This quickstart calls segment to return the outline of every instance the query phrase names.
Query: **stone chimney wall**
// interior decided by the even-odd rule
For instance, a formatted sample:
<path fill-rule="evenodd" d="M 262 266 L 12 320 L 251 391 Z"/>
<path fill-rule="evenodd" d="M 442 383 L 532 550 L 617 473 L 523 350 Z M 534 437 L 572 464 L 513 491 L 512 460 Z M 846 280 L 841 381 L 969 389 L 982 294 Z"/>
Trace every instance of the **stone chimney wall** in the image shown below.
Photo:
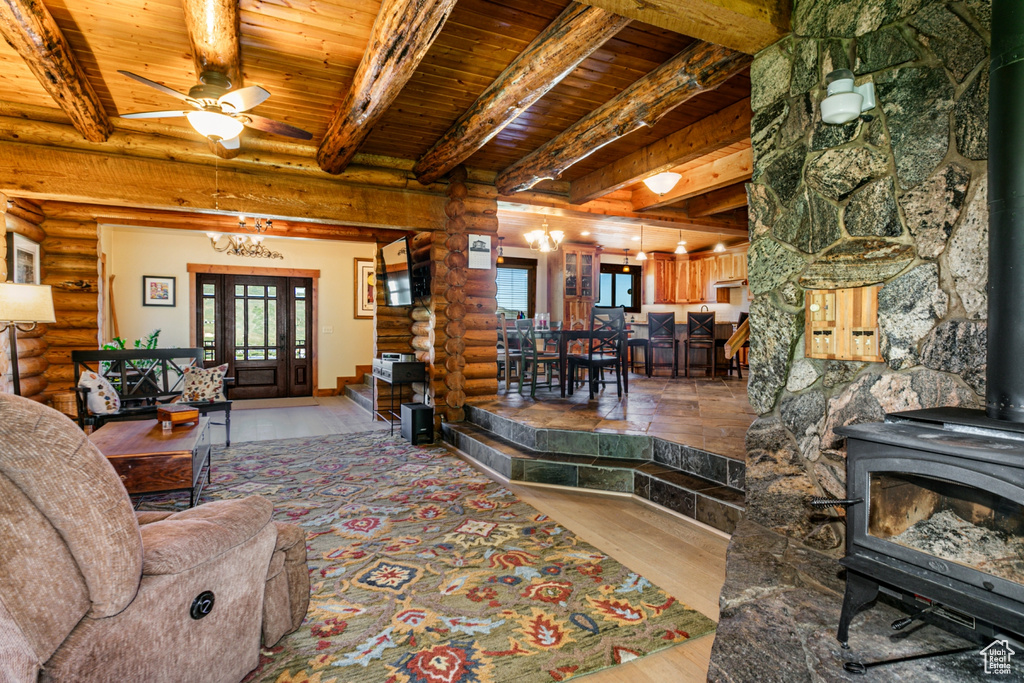
<path fill-rule="evenodd" d="M 836 426 L 882 419 L 886 412 L 949 405 L 982 406 L 985 389 L 988 234 L 987 183 L 990 0 L 794 0 L 792 35 L 759 53 L 751 66 L 754 168 L 748 188 L 750 219 L 749 281 L 752 295 L 749 398 L 760 416 L 747 433 L 747 515 L 751 519 L 817 548 L 839 552 L 844 541 L 844 526 L 834 511 L 813 512 L 806 503 L 814 495 L 845 497 L 845 443 L 833 433 Z M 881 283 L 879 318 L 883 364 L 805 359 L 803 355 L 805 290 L 855 287 Z M 879 105 L 863 119 L 838 127 L 820 122 L 825 75 L 836 68 L 852 68 L 858 83 L 874 81 Z"/>

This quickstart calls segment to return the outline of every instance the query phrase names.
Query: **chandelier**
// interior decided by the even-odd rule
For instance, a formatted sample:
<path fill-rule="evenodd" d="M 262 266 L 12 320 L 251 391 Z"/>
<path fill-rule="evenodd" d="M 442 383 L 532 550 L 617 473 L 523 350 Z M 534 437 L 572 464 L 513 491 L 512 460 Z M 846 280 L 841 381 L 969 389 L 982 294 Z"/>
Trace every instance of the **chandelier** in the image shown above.
<path fill-rule="evenodd" d="M 238 221 L 239 229 L 253 231 L 259 234 L 273 229 L 273 223 L 272 219 L 268 219 L 264 222 L 261 218 L 257 217 L 253 219 L 253 223 L 251 227 L 246 222 L 246 218 L 244 215 L 240 215 Z"/>
<path fill-rule="evenodd" d="M 545 218 L 541 229 L 536 230 L 526 233 L 524 236 L 528 243 L 531 250 L 547 253 L 557 251 L 564 238 L 564 232 L 559 230 L 549 232 L 547 222 Z"/>
<path fill-rule="evenodd" d="M 283 259 L 283 255 L 279 252 L 271 250 L 263 245 L 264 237 L 260 235 L 251 236 L 243 235 L 222 235 L 218 233 L 207 233 L 214 251 L 241 257 L 279 259 Z M 227 241 L 222 241 L 224 237 Z"/>

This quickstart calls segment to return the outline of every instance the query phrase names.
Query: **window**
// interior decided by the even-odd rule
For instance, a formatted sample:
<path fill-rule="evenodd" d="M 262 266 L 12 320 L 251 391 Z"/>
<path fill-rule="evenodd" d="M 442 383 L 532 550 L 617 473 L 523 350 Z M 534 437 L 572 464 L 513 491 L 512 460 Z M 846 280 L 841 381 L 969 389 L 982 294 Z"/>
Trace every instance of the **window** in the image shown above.
<path fill-rule="evenodd" d="M 598 306 L 624 306 L 626 311 L 637 313 L 641 312 L 641 300 L 642 266 L 638 264 L 630 266 L 630 272 L 624 274 L 623 266 L 614 264 L 601 264 Z"/>
<path fill-rule="evenodd" d="M 497 265 L 496 285 L 497 291 L 496 296 L 498 307 L 513 316 L 521 311 L 530 319 L 534 316 L 536 293 L 536 279 L 537 261 L 530 259 L 505 257 L 504 263 Z"/>

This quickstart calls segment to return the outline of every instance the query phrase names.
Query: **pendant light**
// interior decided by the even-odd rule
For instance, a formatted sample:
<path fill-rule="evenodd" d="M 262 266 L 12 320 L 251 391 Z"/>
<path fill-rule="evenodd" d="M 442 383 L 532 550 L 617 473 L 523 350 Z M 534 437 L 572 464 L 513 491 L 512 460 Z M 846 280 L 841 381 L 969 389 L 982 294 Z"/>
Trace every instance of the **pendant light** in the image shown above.
<path fill-rule="evenodd" d="M 679 234 L 680 239 L 674 252 L 676 254 L 681 255 L 687 253 L 685 246 L 685 241 L 682 240 L 682 235 L 680 229 Z"/>
<path fill-rule="evenodd" d="M 504 262 L 503 249 L 502 245 L 504 238 L 503 236 L 499 236 L 499 244 L 497 262 L 499 264 L 503 264 Z"/>
<path fill-rule="evenodd" d="M 714 252 L 720 253 L 725 251 L 726 249 L 723 243 L 719 242 L 720 243 L 717 243 L 713 249 Z"/>
<path fill-rule="evenodd" d="M 622 270 L 623 273 L 630 273 L 630 267 L 628 257 L 628 249 L 623 249 L 626 255 L 624 258 Z"/>
<path fill-rule="evenodd" d="M 681 178 L 681 174 L 673 172 L 663 172 L 644 179 L 643 182 L 652 192 L 661 196 L 672 190 Z"/>
<path fill-rule="evenodd" d="M 640 249 L 636 257 L 637 261 L 643 261 L 647 260 L 647 256 L 643 250 L 643 225 L 641 225 Z"/>

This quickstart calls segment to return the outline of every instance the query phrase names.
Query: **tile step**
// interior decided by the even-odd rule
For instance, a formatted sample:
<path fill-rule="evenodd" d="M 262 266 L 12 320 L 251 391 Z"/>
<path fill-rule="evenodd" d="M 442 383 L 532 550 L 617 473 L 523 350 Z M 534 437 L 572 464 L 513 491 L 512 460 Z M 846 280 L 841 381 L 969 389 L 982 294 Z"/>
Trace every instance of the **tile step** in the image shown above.
<path fill-rule="evenodd" d="M 372 389 L 364 384 L 359 385 L 345 385 L 345 396 L 351 399 L 361 407 L 372 413 L 373 408 L 372 393 Z"/>
<path fill-rule="evenodd" d="M 702 522 L 730 534 L 744 515 L 744 495 L 742 491 L 656 462 L 645 460 L 547 452 L 529 449 L 471 423 L 442 423 L 443 439 L 460 450 L 473 460 L 492 469 L 512 481 L 539 483 L 577 488 L 632 493 L 653 503 Z"/>
<path fill-rule="evenodd" d="M 745 463 L 701 449 L 646 435 L 617 434 L 575 430 L 536 428 L 496 414 L 476 406 L 468 405 L 466 409 L 466 421 L 525 450 L 568 455 L 646 461 L 666 466 L 697 478 L 712 481 L 718 485 L 742 491 L 745 487 Z"/>

